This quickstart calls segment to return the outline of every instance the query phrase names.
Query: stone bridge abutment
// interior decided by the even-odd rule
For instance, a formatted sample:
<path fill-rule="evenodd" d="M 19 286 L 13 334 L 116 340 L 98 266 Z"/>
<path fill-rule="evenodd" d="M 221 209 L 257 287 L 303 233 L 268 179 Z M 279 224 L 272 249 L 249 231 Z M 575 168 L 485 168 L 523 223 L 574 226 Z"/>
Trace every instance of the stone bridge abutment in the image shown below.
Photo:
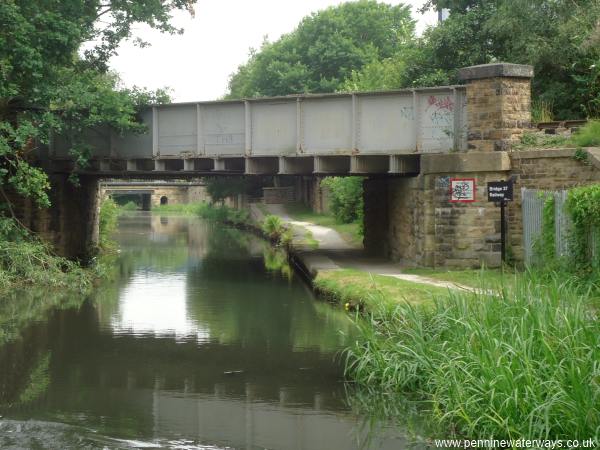
<path fill-rule="evenodd" d="M 48 193 L 51 206 L 47 208 L 38 208 L 32 200 L 23 198 L 16 194 L 8 194 L 13 205 L 13 211 L 19 221 L 36 235 L 50 243 L 59 255 L 85 261 L 95 254 L 98 241 L 99 224 L 99 182 L 96 176 L 80 176 L 77 185 L 70 181 L 68 174 L 51 174 L 49 178 L 50 186 Z"/>

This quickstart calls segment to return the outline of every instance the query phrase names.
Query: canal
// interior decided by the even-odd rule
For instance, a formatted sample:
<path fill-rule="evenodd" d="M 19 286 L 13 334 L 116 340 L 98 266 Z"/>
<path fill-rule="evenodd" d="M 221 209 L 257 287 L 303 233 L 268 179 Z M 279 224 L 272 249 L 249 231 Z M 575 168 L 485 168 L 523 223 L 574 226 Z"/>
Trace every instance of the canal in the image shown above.
<path fill-rule="evenodd" d="M 339 352 L 353 340 L 353 325 L 344 312 L 314 298 L 309 288 L 283 264 L 285 260 L 257 237 L 229 228 L 189 217 L 162 216 L 139 212 L 120 217 L 115 239 L 121 250 L 113 265 L 114 277 L 97 288 L 93 296 L 82 303 L 73 299 L 73 307 L 52 308 L 31 319 L 29 324 L 0 348 L 0 448 L 127 448 L 328 450 L 368 448 L 391 449 L 407 448 L 404 432 L 356 412 L 343 377 L 343 362 Z M 55 294 L 30 290 L 2 300 L 5 314 L 10 302 L 32 302 L 46 300 Z"/>

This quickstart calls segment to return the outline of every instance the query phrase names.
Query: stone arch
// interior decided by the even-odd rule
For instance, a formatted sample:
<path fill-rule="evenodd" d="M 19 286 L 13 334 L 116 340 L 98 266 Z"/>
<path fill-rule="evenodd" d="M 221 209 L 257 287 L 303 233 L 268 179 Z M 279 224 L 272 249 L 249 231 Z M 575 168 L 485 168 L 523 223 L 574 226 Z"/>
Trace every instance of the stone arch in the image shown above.
<path fill-rule="evenodd" d="M 160 201 L 160 205 L 167 205 L 168 203 L 168 197 L 166 196 L 161 196 Z"/>

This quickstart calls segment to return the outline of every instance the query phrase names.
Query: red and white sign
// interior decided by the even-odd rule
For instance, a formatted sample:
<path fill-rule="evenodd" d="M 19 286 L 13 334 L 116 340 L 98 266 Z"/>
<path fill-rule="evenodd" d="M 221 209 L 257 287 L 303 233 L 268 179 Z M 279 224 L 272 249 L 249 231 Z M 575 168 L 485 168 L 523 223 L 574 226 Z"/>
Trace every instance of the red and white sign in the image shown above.
<path fill-rule="evenodd" d="M 476 184 L 476 180 L 473 178 L 450 178 L 450 202 L 475 202 Z"/>

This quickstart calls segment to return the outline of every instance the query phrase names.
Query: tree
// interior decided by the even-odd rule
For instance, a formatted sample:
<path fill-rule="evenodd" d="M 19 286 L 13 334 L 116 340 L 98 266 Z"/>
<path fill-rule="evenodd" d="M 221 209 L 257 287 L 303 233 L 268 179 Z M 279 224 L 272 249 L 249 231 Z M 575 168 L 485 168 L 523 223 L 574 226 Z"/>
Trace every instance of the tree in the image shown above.
<path fill-rule="evenodd" d="M 51 133 L 68 133 L 74 142 L 72 152 L 80 165 L 85 164 L 87 150 L 81 135 L 84 128 L 108 124 L 119 130 L 141 130 L 136 118 L 137 107 L 147 102 L 165 100 L 164 92 L 150 92 L 138 89 L 121 89 L 117 75 L 108 72 L 108 59 L 117 52 L 119 42 L 132 36 L 132 26 L 137 23 L 145 23 L 162 31 L 172 33 L 181 32 L 169 24 L 171 11 L 178 9 L 191 9 L 195 0 L 171 0 L 167 1 L 145 0 L 126 2 L 119 0 L 67 0 L 50 2 L 43 0 L 6 0 L 0 3 L 0 23 L 2 31 L 0 35 L 0 192 L 8 204 L 5 188 L 34 199 L 39 206 L 49 206 L 47 191 L 49 185 L 46 174 L 32 164 L 37 145 L 47 143 Z M 84 43 L 89 45 L 81 57 L 78 52 Z"/>
<path fill-rule="evenodd" d="M 331 202 L 331 208 L 334 216 L 339 223 L 351 223 L 358 220 L 362 221 L 363 215 L 363 177 L 328 177 L 322 180 L 321 184 L 330 190 Z"/>
<path fill-rule="evenodd" d="M 251 51 L 249 61 L 230 77 L 228 98 L 271 96 L 310 92 L 333 92 L 339 89 L 354 70 L 359 70 L 370 62 L 390 57 L 406 46 L 414 38 L 414 23 L 410 16 L 410 9 L 403 5 L 392 6 L 369 0 L 362 0 L 328 8 L 304 18 L 295 30 L 272 43 L 265 41 L 259 51 Z"/>
<path fill-rule="evenodd" d="M 573 0 L 430 0 L 424 8 L 447 8 L 450 12 L 449 17 L 439 25 L 428 29 L 409 51 L 404 50 L 388 59 L 376 61 L 353 73 L 350 79 L 345 85 L 346 89 L 375 89 L 457 83 L 457 69 L 466 66 L 501 61 L 534 65 L 533 94 L 537 105 L 542 103 L 551 108 L 557 118 L 600 117 L 600 0 Z"/>

